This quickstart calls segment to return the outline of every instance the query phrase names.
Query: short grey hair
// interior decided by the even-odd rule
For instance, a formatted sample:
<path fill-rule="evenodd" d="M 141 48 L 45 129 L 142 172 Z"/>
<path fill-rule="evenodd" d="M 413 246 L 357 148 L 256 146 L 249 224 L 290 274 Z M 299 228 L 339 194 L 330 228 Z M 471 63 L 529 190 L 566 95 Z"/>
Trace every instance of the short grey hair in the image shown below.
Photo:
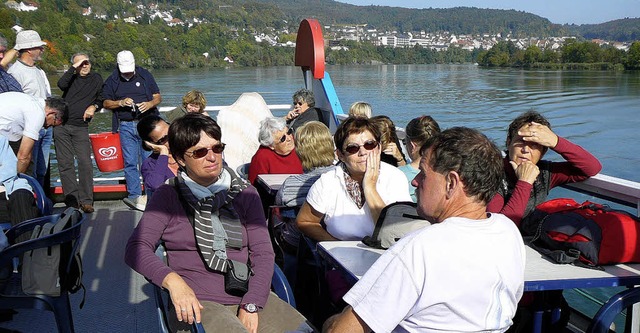
<path fill-rule="evenodd" d="M 306 102 L 309 107 L 314 107 L 315 105 L 315 100 L 313 92 L 307 89 L 301 89 L 297 91 L 296 91 L 293 96 L 293 102 L 295 103 L 299 101 L 301 101 Z"/>
<path fill-rule="evenodd" d="M 283 118 L 273 117 L 268 117 L 260 122 L 259 137 L 258 137 L 260 145 L 268 147 L 272 146 L 274 143 L 273 133 L 277 131 L 282 131 L 286 126 L 285 120 Z"/>
<path fill-rule="evenodd" d="M 5 48 L 8 47 L 8 42 L 6 38 L 4 36 L 0 35 L 0 46 L 4 46 Z"/>
<path fill-rule="evenodd" d="M 86 56 L 90 61 L 90 58 L 88 54 L 84 52 L 78 52 L 74 54 L 73 54 L 70 59 L 70 61 L 73 65 L 74 61 L 74 58 L 78 56 Z"/>

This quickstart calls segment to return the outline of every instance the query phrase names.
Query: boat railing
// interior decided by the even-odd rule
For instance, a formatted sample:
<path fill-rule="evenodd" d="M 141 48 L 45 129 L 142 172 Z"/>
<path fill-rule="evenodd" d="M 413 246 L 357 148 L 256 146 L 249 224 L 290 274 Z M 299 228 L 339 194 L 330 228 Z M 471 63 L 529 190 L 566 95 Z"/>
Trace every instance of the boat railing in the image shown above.
<path fill-rule="evenodd" d="M 292 108 L 291 104 L 269 104 L 271 105 L 267 105 L 270 110 L 291 110 Z M 219 111 L 225 108 L 230 107 L 226 105 L 224 106 L 206 106 L 205 109 L 206 112 L 210 112 Z M 164 107 L 160 107 L 158 108 L 160 112 L 166 112 L 171 111 L 176 108 L 175 107 L 165 106 Z"/>
<path fill-rule="evenodd" d="M 593 196 L 605 200 L 613 202 L 636 209 L 635 215 L 640 216 L 640 183 L 623 179 L 602 174 L 598 174 L 584 181 L 563 185 L 563 187 L 573 191 Z"/>

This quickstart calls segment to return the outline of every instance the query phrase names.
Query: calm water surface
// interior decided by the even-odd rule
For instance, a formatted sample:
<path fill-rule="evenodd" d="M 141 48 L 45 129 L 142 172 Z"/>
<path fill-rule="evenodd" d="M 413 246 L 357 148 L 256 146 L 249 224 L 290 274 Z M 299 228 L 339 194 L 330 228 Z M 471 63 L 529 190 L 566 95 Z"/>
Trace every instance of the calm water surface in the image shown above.
<path fill-rule="evenodd" d="M 640 149 L 637 144 L 640 106 L 640 72 L 519 70 L 515 69 L 488 69 L 470 65 L 382 65 L 378 66 L 327 66 L 344 111 L 355 101 L 367 101 L 373 106 L 374 114 L 385 114 L 390 116 L 398 126 L 404 127 L 410 119 L 425 114 L 433 116 L 443 128 L 454 126 L 465 126 L 477 128 L 493 139 L 500 147 L 504 147 L 506 128 L 511 120 L 524 111 L 533 109 L 547 116 L 557 134 L 585 147 L 601 160 L 604 166 L 603 173 L 639 182 Z M 303 87 L 301 72 L 298 67 L 269 67 L 202 70 L 165 70 L 153 72 L 161 90 L 164 106 L 180 105 L 182 95 L 191 88 L 205 92 L 209 105 L 230 105 L 242 92 L 258 91 L 268 104 L 288 104 L 294 91 Z M 91 132 L 99 132 L 110 128 L 110 113 L 98 115 L 91 126 Z M 551 152 L 546 156 L 552 160 L 560 157 Z M 51 78 L 52 85 L 58 78 Z M 275 112 L 279 116 L 285 112 Z"/>

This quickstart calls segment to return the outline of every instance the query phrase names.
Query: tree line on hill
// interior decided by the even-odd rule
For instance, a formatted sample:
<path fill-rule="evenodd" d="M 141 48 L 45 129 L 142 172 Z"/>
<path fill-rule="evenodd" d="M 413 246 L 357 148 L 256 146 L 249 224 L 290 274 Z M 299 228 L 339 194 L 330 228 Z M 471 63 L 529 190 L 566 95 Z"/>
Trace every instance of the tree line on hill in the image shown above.
<path fill-rule="evenodd" d="M 553 69 L 640 69 L 640 42 L 633 43 L 627 52 L 611 47 L 601 47 L 597 44 L 589 41 L 580 42 L 570 38 L 558 51 L 548 50 L 543 50 L 536 46 L 530 46 L 523 50 L 519 49 L 511 42 L 500 42 L 489 50 L 480 52 L 477 56 L 476 60 L 480 66 L 501 67 L 545 68 Z"/>
<path fill-rule="evenodd" d="M 39 9 L 31 12 L 20 12 L 4 7 L 0 7 L 0 31 L 13 46 L 16 34 L 10 29 L 15 25 L 38 31 L 48 44 L 42 67 L 49 72 L 67 68 L 70 56 L 77 52 L 89 52 L 96 70 L 109 71 L 115 69 L 115 56 L 119 50 L 128 49 L 133 52 L 140 65 L 151 68 L 185 68 L 230 66 L 223 58 L 229 57 L 234 60 L 233 66 L 270 66 L 293 65 L 294 48 L 272 46 L 265 42 L 256 42 L 253 34 L 263 31 L 280 31 L 280 41 L 295 40 L 295 30 L 304 13 L 313 13 L 323 24 L 361 22 L 365 18 L 370 25 L 383 29 L 442 31 L 464 33 L 509 31 L 515 34 L 554 35 L 563 31 L 561 26 L 550 24 L 548 20 L 524 12 L 465 8 L 419 10 L 376 6 L 359 7 L 328 0 L 264 0 L 246 1 L 224 0 L 166 0 L 129 2 L 110 0 L 41 0 Z M 326 49 L 326 59 L 329 64 L 414 63 L 462 63 L 475 62 L 489 66 L 514 66 L 533 67 L 537 63 L 610 62 L 628 68 L 638 68 L 634 46 L 629 54 L 611 49 L 595 49 L 591 43 L 577 41 L 557 53 L 534 49 L 518 50 L 508 44 L 486 51 L 467 51 L 453 47 L 441 52 L 422 47 L 392 48 L 346 41 L 339 50 Z M 171 11 L 176 18 L 197 18 L 202 21 L 189 28 L 185 26 L 169 26 L 160 18 L 150 16 L 151 3 L 160 11 Z M 93 12 L 107 15 L 108 19 L 95 19 L 92 15 L 82 16 L 82 9 L 90 6 Z M 124 23 L 122 17 L 138 16 L 138 24 Z"/>

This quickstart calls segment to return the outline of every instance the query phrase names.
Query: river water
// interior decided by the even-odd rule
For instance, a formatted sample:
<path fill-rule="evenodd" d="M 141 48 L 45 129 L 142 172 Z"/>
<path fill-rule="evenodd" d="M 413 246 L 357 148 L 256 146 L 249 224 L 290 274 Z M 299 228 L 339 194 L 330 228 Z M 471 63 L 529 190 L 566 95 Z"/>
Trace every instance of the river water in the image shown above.
<path fill-rule="evenodd" d="M 374 66 L 326 66 L 345 112 L 354 101 L 366 101 L 372 105 L 374 114 L 385 114 L 390 116 L 398 126 L 404 127 L 411 118 L 430 114 L 444 128 L 455 126 L 466 126 L 480 129 L 503 148 L 508 123 L 522 112 L 533 109 L 547 117 L 556 133 L 586 148 L 602 161 L 604 174 L 640 182 L 640 150 L 637 131 L 640 124 L 638 116 L 640 109 L 640 72 L 586 71 L 559 71 L 481 68 L 473 65 L 378 65 Z M 244 92 L 259 92 L 269 104 L 289 104 L 294 91 L 304 86 L 299 67 L 265 67 L 259 68 L 196 69 L 188 70 L 158 70 L 153 72 L 163 95 L 163 106 L 180 105 L 182 94 L 195 88 L 204 92 L 210 105 L 230 105 Z M 110 129 L 110 112 L 97 115 L 89 130 L 94 133 Z M 545 158 L 556 160 L 560 157 L 550 151 Z M 52 170 L 52 180 L 57 179 L 57 170 Z M 55 87 L 56 77 L 50 77 L 51 82 Z M 276 111 L 277 116 L 285 111 Z"/>

